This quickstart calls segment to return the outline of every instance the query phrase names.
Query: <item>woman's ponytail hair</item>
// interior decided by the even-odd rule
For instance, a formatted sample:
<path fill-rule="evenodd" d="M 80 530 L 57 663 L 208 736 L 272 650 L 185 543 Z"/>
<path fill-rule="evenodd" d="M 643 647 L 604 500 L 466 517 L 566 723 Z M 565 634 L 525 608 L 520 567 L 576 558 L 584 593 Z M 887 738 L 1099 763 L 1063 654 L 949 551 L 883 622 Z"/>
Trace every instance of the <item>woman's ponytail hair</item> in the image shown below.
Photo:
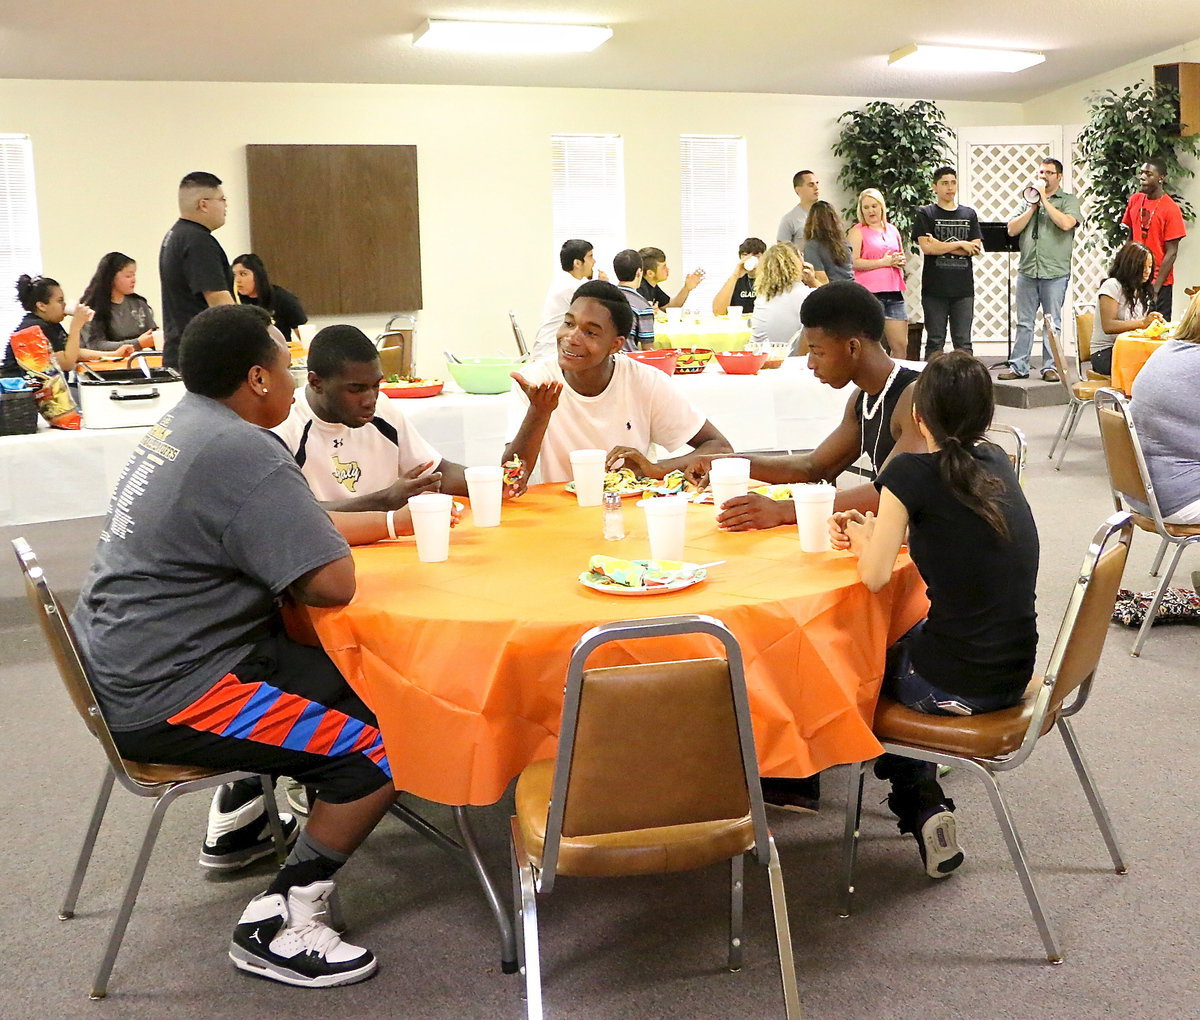
<path fill-rule="evenodd" d="M 914 407 L 940 449 L 935 456 L 942 481 L 958 501 L 980 516 L 1001 539 L 1007 541 L 1011 535 L 1004 514 L 1003 481 L 985 471 L 971 451 L 990 425 L 994 409 L 994 396 L 992 382 L 984 365 L 964 351 L 954 351 L 937 358 L 925 367 L 914 385 Z"/>

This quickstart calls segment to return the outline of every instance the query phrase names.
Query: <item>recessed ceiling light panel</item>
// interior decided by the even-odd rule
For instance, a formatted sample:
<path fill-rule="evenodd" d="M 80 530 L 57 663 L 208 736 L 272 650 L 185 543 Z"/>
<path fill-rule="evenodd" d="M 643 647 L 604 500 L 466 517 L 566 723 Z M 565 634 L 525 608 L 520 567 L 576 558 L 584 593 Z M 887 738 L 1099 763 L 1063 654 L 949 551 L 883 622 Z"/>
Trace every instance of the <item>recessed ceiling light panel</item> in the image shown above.
<path fill-rule="evenodd" d="M 414 47 L 481 53 L 508 54 L 544 54 L 590 52 L 612 37 L 612 28 L 600 26 L 469 21 L 431 20 L 426 21 L 413 35 Z"/>
<path fill-rule="evenodd" d="M 935 45 L 912 44 L 892 52 L 888 59 L 889 65 L 899 65 L 905 69 L 935 72 L 1016 72 L 1043 62 L 1046 58 L 1041 52 Z"/>

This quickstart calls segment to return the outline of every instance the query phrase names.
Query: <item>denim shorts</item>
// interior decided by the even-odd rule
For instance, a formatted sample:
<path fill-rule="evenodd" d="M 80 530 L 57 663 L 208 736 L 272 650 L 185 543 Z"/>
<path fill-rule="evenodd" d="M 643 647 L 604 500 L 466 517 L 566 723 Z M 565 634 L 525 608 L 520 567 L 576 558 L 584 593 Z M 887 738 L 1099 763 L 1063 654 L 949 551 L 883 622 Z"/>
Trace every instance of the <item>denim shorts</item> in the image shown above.
<path fill-rule="evenodd" d="M 907 321 L 908 316 L 903 295 L 900 291 L 889 291 L 885 292 L 875 292 L 874 295 L 880 303 L 883 309 L 885 319 Z"/>
<path fill-rule="evenodd" d="M 966 716 L 1001 710 L 1017 704 L 1023 696 L 1023 690 L 971 696 L 944 691 L 921 676 L 913 666 L 909 652 L 910 643 L 922 632 L 926 621 L 922 620 L 907 632 L 888 650 L 882 689 L 885 694 L 909 708 L 924 714 Z"/>

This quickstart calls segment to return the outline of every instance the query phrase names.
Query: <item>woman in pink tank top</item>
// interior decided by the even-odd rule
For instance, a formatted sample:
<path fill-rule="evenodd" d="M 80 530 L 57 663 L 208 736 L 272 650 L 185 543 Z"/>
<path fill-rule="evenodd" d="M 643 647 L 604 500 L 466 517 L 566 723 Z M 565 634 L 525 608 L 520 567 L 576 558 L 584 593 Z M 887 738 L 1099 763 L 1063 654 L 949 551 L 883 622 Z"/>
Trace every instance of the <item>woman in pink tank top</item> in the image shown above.
<path fill-rule="evenodd" d="M 875 294 L 883 307 L 885 318 L 885 334 L 890 348 L 898 357 L 907 350 L 907 318 L 903 294 L 905 283 L 902 268 L 907 262 L 898 230 L 887 219 L 885 199 L 878 189 L 867 188 L 858 195 L 858 222 L 849 230 L 848 239 L 851 247 L 855 280 Z"/>

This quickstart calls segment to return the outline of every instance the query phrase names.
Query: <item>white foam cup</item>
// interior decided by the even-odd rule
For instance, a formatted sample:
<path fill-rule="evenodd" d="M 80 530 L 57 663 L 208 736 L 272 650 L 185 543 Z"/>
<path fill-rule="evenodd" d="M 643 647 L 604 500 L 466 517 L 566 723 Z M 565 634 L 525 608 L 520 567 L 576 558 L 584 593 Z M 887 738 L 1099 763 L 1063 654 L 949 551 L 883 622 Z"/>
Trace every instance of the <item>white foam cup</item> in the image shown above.
<path fill-rule="evenodd" d="M 668 560 L 682 561 L 684 556 L 687 512 L 690 500 L 686 495 L 675 495 L 640 500 L 638 504 L 644 511 L 649 539 L 650 558 L 657 561 Z"/>
<path fill-rule="evenodd" d="M 572 450 L 569 455 L 578 505 L 582 507 L 591 506 L 598 506 L 602 504 L 605 472 L 606 451 L 598 449 Z"/>
<path fill-rule="evenodd" d="M 497 465 L 466 467 L 465 472 L 473 522 L 476 527 L 494 527 L 500 525 L 501 517 L 503 468 Z"/>
<path fill-rule="evenodd" d="M 734 457 L 724 457 L 710 461 L 709 478 L 715 507 L 718 515 L 722 506 L 727 500 L 744 495 L 748 492 L 750 473 L 750 462 L 748 458 Z"/>
<path fill-rule="evenodd" d="M 450 494 L 426 492 L 411 497 L 407 504 L 412 518 L 419 560 L 423 562 L 440 562 L 448 559 L 453 498 Z"/>
<path fill-rule="evenodd" d="M 827 483 L 794 484 L 791 488 L 795 509 L 800 546 L 803 552 L 825 552 L 831 549 L 828 527 L 828 521 L 833 512 L 836 487 Z"/>

